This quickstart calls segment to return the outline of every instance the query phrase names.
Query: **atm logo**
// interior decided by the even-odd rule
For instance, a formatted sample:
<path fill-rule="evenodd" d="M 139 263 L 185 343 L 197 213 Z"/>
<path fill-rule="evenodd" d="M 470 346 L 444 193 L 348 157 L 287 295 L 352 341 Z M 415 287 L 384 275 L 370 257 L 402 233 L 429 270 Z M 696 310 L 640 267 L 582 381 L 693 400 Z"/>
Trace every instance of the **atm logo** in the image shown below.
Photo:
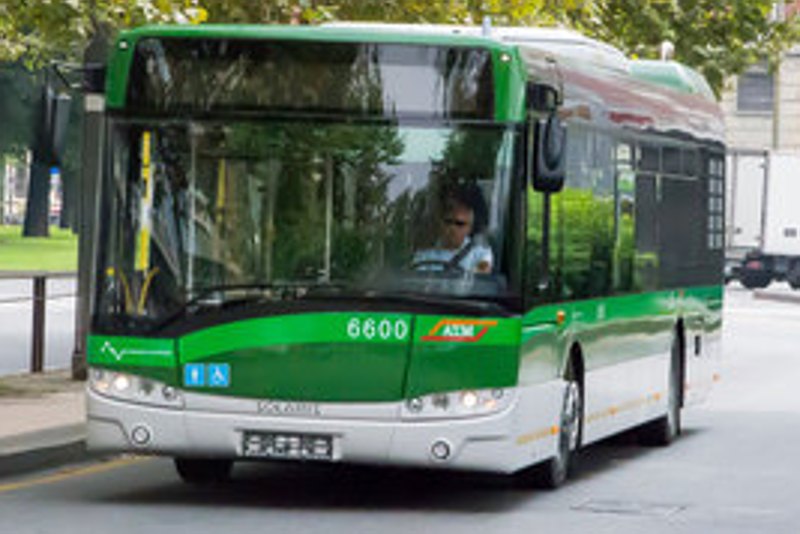
<path fill-rule="evenodd" d="M 479 341 L 491 328 L 497 325 L 497 321 L 476 320 L 441 319 L 429 332 L 429 333 L 421 338 L 422 341 L 439 342 L 461 342 L 470 343 Z"/>

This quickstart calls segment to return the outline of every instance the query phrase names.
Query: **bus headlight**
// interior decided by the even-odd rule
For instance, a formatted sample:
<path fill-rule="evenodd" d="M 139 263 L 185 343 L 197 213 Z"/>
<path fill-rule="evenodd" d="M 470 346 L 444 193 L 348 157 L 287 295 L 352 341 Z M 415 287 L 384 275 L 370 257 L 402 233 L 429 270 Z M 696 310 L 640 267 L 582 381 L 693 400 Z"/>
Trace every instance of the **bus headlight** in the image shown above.
<path fill-rule="evenodd" d="M 183 396 L 179 390 L 173 387 L 155 380 L 135 375 L 96 368 L 92 368 L 89 373 L 89 387 L 98 394 L 115 399 L 145 404 L 176 408 L 183 408 L 184 404 Z"/>
<path fill-rule="evenodd" d="M 514 390 L 510 388 L 494 388 L 496 389 L 466 390 L 432 394 L 407 400 L 403 405 L 402 412 L 402 418 L 411 420 L 444 418 L 465 417 L 485 415 L 501 411 L 510 405 L 514 397 Z"/>

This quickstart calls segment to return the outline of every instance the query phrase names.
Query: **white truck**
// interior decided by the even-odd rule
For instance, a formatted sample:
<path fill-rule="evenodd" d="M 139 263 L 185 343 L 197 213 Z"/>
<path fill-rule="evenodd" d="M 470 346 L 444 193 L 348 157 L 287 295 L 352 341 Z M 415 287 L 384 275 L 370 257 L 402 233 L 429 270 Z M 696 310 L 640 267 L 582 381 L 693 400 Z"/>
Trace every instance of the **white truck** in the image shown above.
<path fill-rule="evenodd" d="M 731 150 L 728 156 L 726 280 L 737 277 L 746 288 L 764 288 L 773 281 L 786 280 L 793 289 L 800 289 L 800 151 L 778 150 L 753 151 L 749 150 Z"/>

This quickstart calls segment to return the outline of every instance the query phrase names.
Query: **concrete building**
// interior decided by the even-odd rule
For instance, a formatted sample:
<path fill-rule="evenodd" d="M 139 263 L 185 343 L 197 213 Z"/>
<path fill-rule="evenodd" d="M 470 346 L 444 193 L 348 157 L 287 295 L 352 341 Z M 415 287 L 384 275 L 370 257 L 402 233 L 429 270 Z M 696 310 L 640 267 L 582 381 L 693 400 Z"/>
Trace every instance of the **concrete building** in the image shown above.
<path fill-rule="evenodd" d="M 729 80 L 721 102 L 726 118 L 728 146 L 732 148 L 761 150 L 771 148 L 800 150 L 800 47 L 796 47 L 785 54 L 777 72 L 770 72 L 765 63 L 753 66 L 741 75 Z M 800 0 L 793 0 L 781 8 L 779 16 L 792 17 L 800 14 Z M 777 110 L 778 121 L 773 120 Z"/>

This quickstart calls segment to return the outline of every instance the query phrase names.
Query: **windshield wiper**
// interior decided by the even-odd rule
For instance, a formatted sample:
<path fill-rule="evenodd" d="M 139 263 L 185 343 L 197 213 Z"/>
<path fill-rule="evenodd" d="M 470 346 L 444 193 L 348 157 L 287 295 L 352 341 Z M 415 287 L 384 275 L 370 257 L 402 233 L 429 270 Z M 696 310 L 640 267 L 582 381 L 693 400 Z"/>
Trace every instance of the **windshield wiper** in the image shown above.
<path fill-rule="evenodd" d="M 297 282 L 262 283 L 240 284 L 223 284 L 203 287 L 196 290 L 195 295 L 184 303 L 177 311 L 156 325 L 156 329 L 161 329 L 169 325 L 179 318 L 185 316 L 191 312 L 201 308 L 223 308 L 268 300 L 286 301 L 302 298 L 309 291 L 319 288 L 338 288 L 344 286 L 334 283 L 327 283 L 298 281 Z M 244 294 L 229 299 L 225 297 L 213 300 L 211 297 L 218 293 L 237 292 Z"/>

